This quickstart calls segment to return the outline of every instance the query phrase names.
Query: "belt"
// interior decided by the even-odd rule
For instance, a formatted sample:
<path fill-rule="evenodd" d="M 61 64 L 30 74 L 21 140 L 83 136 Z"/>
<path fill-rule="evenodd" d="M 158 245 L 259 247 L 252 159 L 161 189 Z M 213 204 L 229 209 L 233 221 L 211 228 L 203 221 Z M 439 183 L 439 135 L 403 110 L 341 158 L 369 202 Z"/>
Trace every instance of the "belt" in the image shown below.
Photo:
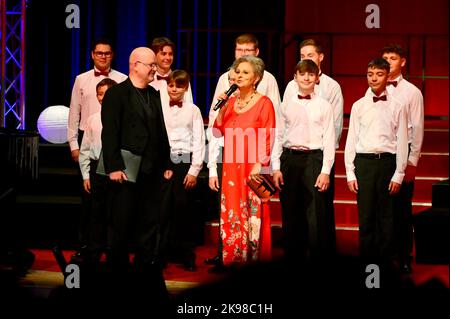
<path fill-rule="evenodd" d="M 376 159 L 391 158 L 396 156 L 396 154 L 394 154 L 387 152 L 383 152 L 385 153 L 357 153 L 356 156 L 362 158 L 372 159 Z"/>
<path fill-rule="evenodd" d="M 186 153 L 178 152 L 176 153 L 171 153 L 172 156 L 176 156 L 180 157 L 185 156 L 192 156 L 192 153 Z"/>
<path fill-rule="evenodd" d="M 171 152 L 170 157 L 173 163 L 177 164 L 180 163 L 190 163 L 192 160 L 192 153 L 186 153 L 178 152 L 176 153 L 172 153 Z"/>
<path fill-rule="evenodd" d="M 283 152 L 286 152 L 292 154 L 315 154 L 322 153 L 322 150 L 318 149 L 297 149 L 287 148 L 283 148 Z"/>

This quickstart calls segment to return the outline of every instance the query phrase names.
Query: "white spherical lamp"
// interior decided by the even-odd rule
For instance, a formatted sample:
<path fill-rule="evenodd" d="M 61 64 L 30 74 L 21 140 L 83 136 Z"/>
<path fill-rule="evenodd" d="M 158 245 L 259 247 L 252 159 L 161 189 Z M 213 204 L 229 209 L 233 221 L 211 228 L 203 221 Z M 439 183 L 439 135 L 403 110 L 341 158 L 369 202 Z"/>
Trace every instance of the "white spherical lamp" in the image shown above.
<path fill-rule="evenodd" d="M 42 111 L 38 119 L 37 124 L 38 130 L 40 134 L 46 141 L 57 144 L 67 143 L 67 128 L 69 112 L 69 108 L 65 106 L 61 105 L 56 105 L 48 107 Z"/>

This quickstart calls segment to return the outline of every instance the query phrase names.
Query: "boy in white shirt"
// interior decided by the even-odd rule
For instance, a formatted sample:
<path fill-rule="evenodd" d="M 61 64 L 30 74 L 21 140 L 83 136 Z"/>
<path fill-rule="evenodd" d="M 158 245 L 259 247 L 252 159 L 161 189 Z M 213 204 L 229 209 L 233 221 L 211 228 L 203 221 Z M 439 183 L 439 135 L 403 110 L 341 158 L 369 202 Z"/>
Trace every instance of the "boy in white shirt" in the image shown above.
<path fill-rule="evenodd" d="M 353 104 L 351 112 L 348 134 L 345 149 L 345 162 L 348 186 L 350 190 L 357 195 L 359 218 L 359 231 L 360 255 L 367 263 L 378 262 L 391 264 L 398 261 L 398 234 L 395 228 L 395 222 L 401 216 L 394 206 L 396 195 L 399 191 L 402 183 L 407 162 L 407 120 L 404 104 L 386 91 L 386 87 L 390 68 L 389 64 L 386 60 L 379 58 L 369 62 L 367 73 L 368 84 L 370 88 L 364 96 Z"/>
<path fill-rule="evenodd" d="M 335 227 L 333 213 L 327 209 L 327 193 L 330 183 L 330 172 L 334 163 L 335 151 L 335 134 L 332 104 L 314 93 L 314 89 L 319 77 L 319 67 L 311 60 L 301 60 L 295 68 L 295 80 L 298 86 L 297 94 L 281 104 L 280 111 L 281 115 L 277 123 L 277 133 L 272 158 L 273 176 L 275 185 L 280 191 L 280 199 L 282 207 L 283 236 L 286 259 L 290 262 L 305 260 L 309 254 L 310 258 L 319 259 L 334 257 L 335 251 Z"/>
<path fill-rule="evenodd" d="M 174 60 L 175 46 L 172 40 L 166 37 L 160 37 L 152 39 L 151 48 L 154 52 L 156 56 L 156 60 L 157 68 L 154 79 L 150 84 L 153 87 L 158 90 L 163 98 L 168 99 L 167 92 L 167 81 L 169 76 L 172 71 L 172 65 Z M 191 85 L 189 83 L 186 93 L 184 94 L 183 101 L 193 103 L 193 98 L 191 89 Z"/>
<path fill-rule="evenodd" d="M 413 240 L 412 213 L 412 201 L 416 171 L 420 155 L 424 132 L 424 105 L 423 96 L 420 90 L 415 86 L 404 78 L 402 74 L 402 69 L 406 64 L 406 53 L 400 45 L 396 44 L 385 46 L 381 51 L 382 57 L 390 63 L 390 71 L 388 76 L 387 89 L 388 93 L 405 102 L 408 122 L 408 141 L 409 151 L 405 176 L 398 197 L 398 210 L 403 213 L 403 217 L 399 219 L 400 255 L 400 264 L 402 272 L 409 273 L 412 271 L 411 265 Z"/>
<path fill-rule="evenodd" d="M 170 101 L 162 101 L 163 114 L 171 150 L 172 168 L 173 173 L 171 177 L 167 176 L 163 188 L 161 224 L 161 249 L 163 258 L 167 255 L 181 261 L 187 271 L 196 271 L 194 246 L 197 236 L 195 232 L 197 219 L 193 207 L 194 202 L 193 191 L 197 183 L 197 177 L 203 165 L 205 150 L 205 137 L 203 119 L 199 108 L 191 102 L 183 101 L 189 86 L 189 74 L 183 70 L 174 70 L 168 75 L 167 90 Z"/>
<path fill-rule="evenodd" d="M 81 172 L 83 179 L 83 186 L 85 191 L 90 194 L 91 201 L 88 224 L 87 255 L 87 262 L 98 263 L 102 254 L 107 247 L 107 193 L 108 177 L 96 174 L 98 162 L 102 147 L 101 138 L 102 125 L 101 120 L 101 113 L 97 112 L 88 117 L 81 145 L 79 156 L 79 163 Z M 105 78 L 96 85 L 97 99 L 101 106 L 103 99 L 105 92 L 117 82 L 109 78 Z"/>

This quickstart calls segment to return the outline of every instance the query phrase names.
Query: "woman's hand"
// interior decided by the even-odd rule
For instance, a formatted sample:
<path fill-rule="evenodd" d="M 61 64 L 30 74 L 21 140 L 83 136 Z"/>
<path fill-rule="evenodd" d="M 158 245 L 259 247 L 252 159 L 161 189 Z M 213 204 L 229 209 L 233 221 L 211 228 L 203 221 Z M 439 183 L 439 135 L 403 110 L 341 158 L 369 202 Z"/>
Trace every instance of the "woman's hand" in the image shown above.
<path fill-rule="evenodd" d="M 262 167 L 261 163 L 255 163 L 250 173 L 249 178 L 255 181 L 260 182 L 262 181 L 262 178 L 260 176 L 261 169 Z"/>
<path fill-rule="evenodd" d="M 228 106 L 228 97 L 229 98 L 225 93 L 225 92 L 218 96 L 218 100 L 221 101 L 226 101 L 224 105 L 220 108 L 217 116 L 216 121 L 218 125 L 222 125 L 222 123 L 223 117 Z"/>

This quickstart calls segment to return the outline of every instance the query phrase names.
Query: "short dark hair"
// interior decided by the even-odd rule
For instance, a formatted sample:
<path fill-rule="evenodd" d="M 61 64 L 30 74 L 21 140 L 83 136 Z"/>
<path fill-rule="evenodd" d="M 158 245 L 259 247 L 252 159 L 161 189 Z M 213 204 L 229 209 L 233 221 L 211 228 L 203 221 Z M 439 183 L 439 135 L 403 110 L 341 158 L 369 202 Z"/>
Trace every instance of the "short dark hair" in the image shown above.
<path fill-rule="evenodd" d="M 154 52 L 156 54 L 160 51 L 162 51 L 165 46 L 167 46 L 171 47 L 174 52 L 175 50 L 175 45 L 173 41 L 166 37 L 157 37 L 159 38 L 154 38 L 151 44 L 151 48 Z"/>
<path fill-rule="evenodd" d="M 323 49 L 322 46 L 317 40 L 313 39 L 306 39 L 301 42 L 299 47 L 300 49 L 306 46 L 314 46 L 316 50 L 319 54 L 323 53 Z"/>
<path fill-rule="evenodd" d="M 302 73 L 307 72 L 316 74 L 318 77 L 320 72 L 318 67 L 314 61 L 307 59 L 306 59 L 298 62 L 294 69 L 295 74 L 296 73 L 298 72 Z"/>
<path fill-rule="evenodd" d="M 235 44 L 245 44 L 250 43 L 254 44 L 255 49 L 259 48 L 259 45 L 258 40 L 254 34 L 246 33 L 247 34 L 243 34 L 237 37 L 235 41 Z"/>
<path fill-rule="evenodd" d="M 169 75 L 167 81 L 167 83 L 175 82 L 176 86 L 186 88 L 189 86 L 190 77 L 188 73 L 184 70 L 173 70 Z"/>
<path fill-rule="evenodd" d="M 96 91 L 101 87 L 103 86 L 107 86 L 109 88 L 117 84 L 118 83 L 114 80 L 109 78 L 103 78 L 96 86 Z"/>
<path fill-rule="evenodd" d="M 385 53 L 394 53 L 398 54 L 401 58 L 406 58 L 406 51 L 398 44 L 390 44 L 386 46 L 381 50 L 381 55 L 383 55 Z"/>
<path fill-rule="evenodd" d="M 109 39 L 105 38 L 100 38 L 93 40 L 91 46 L 91 51 L 94 52 L 97 45 L 101 44 L 105 45 L 109 45 L 111 49 L 112 52 L 114 52 L 114 48 L 112 43 Z"/>
<path fill-rule="evenodd" d="M 385 59 L 381 58 L 377 58 L 372 60 L 371 60 L 368 65 L 368 68 L 372 68 L 383 69 L 387 71 L 388 74 L 390 70 L 390 64 Z"/>

